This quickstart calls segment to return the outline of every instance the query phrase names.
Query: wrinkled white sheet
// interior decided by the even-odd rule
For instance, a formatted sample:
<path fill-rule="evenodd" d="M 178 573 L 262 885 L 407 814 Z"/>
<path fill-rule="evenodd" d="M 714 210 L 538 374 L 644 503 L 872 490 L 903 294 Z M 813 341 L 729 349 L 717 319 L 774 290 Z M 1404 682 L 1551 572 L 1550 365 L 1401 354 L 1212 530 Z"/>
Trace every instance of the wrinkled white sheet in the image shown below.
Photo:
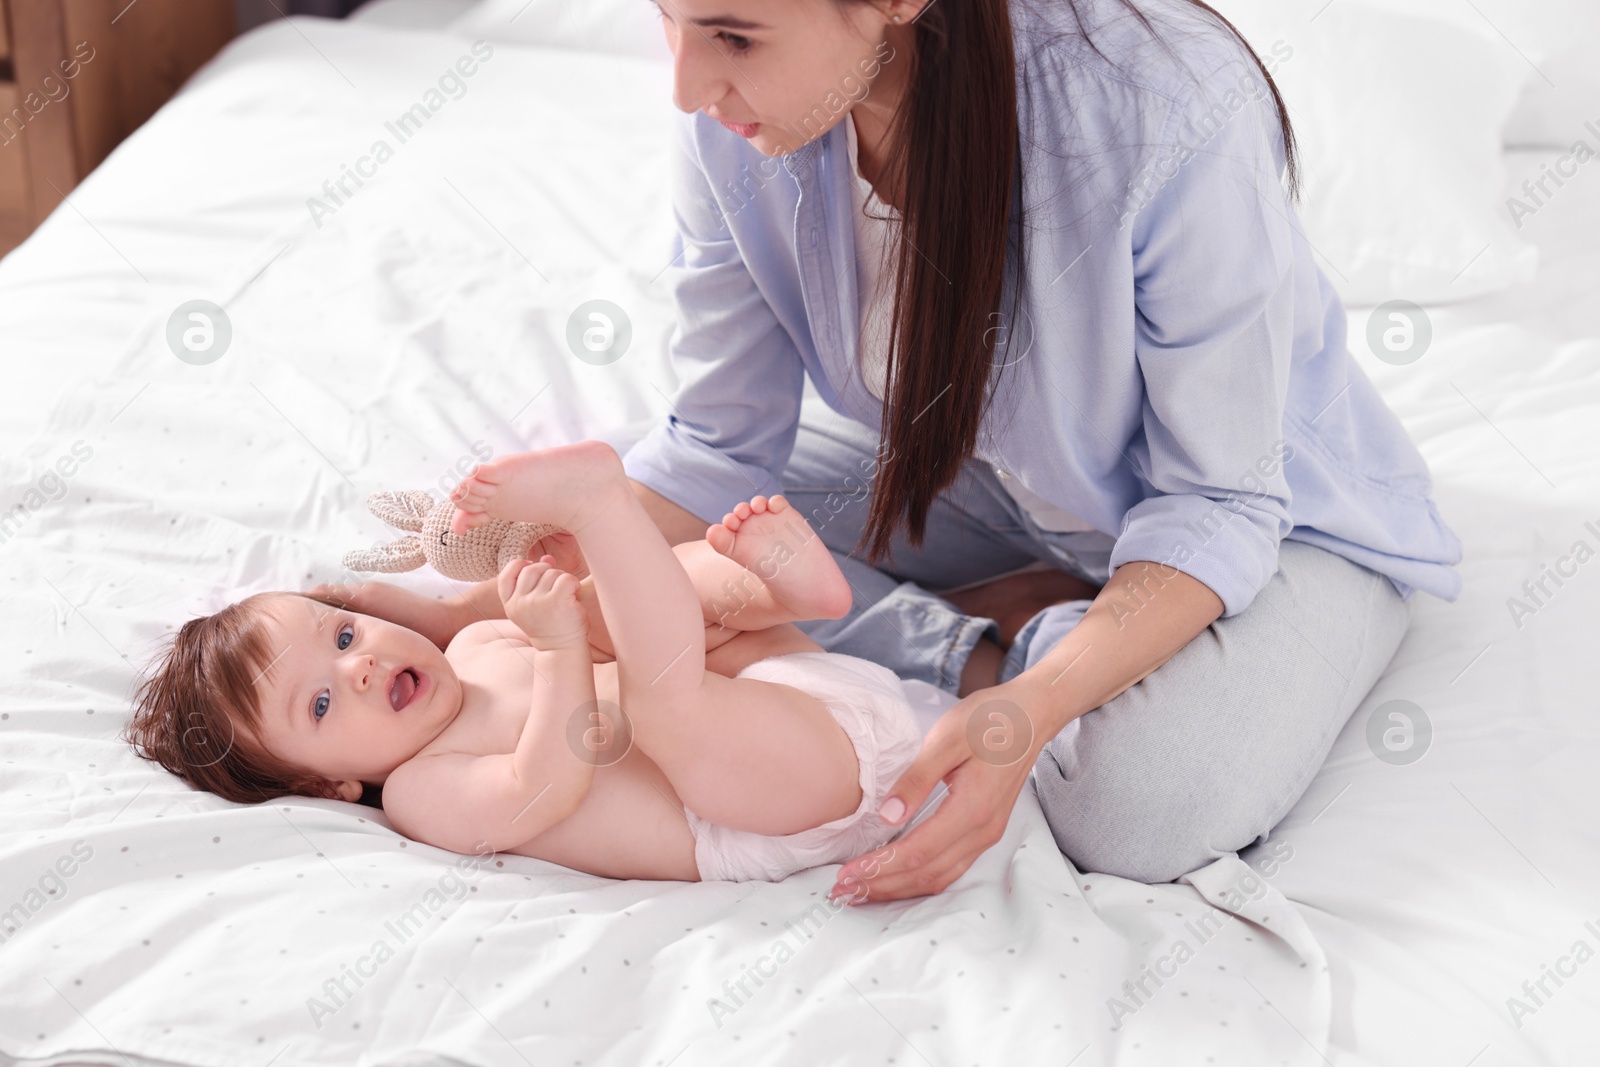
<path fill-rule="evenodd" d="M 668 72 L 646 62 L 503 47 L 320 228 L 306 208 L 471 46 L 441 35 L 295 18 L 242 38 L 88 180 L 27 244 L 0 264 L 0 323 L 9 403 L 0 430 L 1 504 L 38 503 L 0 548 L 0 905 L 20 926 L 0 943 L 0 1064 L 773 1064 L 784 1063 L 1580 1065 L 1600 1061 L 1600 963 L 1572 963 L 1575 941 L 1600 949 L 1594 660 L 1600 562 L 1587 563 L 1518 629 L 1505 601 L 1600 523 L 1600 333 L 1591 316 L 1600 270 L 1600 183 L 1574 183 L 1528 226 L 1543 254 L 1540 279 L 1518 291 L 1434 314 L 1434 347 L 1410 367 L 1361 357 L 1434 466 L 1440 506 L 1468 545 L 1459 604 L 1419 598 L 1413 631 L 1303 800 L 1266 844 L 1175 884 L 1153 887 L 1075 871 L 1057 851 L 1031 791 L 1024 791 L 1005 839 L 941 897 L 833 912 L 830 868 L 771 884 L 617 883 L 506 855 L 461 872 L 453 855 L 404 841 L 371 808 L 300 799 L 244 808 L 193 792 L 119 743 L 135 678 L 166 630 L 249 592 L 338 578 L 342 552 L 392 535 L 362 510 L 368 490 L 434 485 L 481 441 L 497 453 L 597 435 L 619 440 L 666 411 L 674 380 L 662 354 L 673 318 L 661 283 L 672 226 L 662 179 Z M 574 360 L 563 343 L 570 309 L 599 296 L 625 307 L 635 334 L 624 358 L 602 368 Z M 219 362 L 191 367 L 166 349 L 165 320 L 179 304 L 200 297 L 226 305 L 235 339 Z M 1379 762 L 1365 740 L 1371 712 L 1393 698 L 1416 702 L 1435 729 L 1426 757 L 1406 767 Z M 1576 970 L 1516 1021 L 1506 1003 L 1549 966 Z M 450 584 L 420 571 L 401 580 L 441 596 Z M 1516 182 L 1541 158 L 1515 156 Z"/>

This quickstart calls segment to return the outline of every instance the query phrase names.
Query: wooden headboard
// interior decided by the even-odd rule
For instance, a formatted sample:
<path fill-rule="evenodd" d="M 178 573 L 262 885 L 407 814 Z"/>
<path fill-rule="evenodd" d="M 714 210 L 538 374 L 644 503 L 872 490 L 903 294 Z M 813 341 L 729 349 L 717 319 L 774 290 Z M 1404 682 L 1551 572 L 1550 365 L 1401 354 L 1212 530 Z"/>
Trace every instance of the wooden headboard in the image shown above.
<path fill-rule="evenodd" d="M 0 253 L 15 244 L 38 224 L 112 149 L 154 113 L 194 71 L 219 50 L 234 34 L 233 0 L 0 0 Z"/>

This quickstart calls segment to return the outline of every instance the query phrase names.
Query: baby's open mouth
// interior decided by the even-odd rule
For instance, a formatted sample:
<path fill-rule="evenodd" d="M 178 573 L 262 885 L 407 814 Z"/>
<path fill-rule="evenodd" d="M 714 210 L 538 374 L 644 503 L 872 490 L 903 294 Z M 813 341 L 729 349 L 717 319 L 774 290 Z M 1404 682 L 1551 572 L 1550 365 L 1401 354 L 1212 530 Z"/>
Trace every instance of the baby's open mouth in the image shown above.
<path fill-rule="evenodd" d="M 420 687 L 420 678 L 413 669 L 407 668 L 401 670 L 395 677 L 390 688 L 389 697 L 392 708 L 397 711 L 403 709 L 413 698 Z"/>

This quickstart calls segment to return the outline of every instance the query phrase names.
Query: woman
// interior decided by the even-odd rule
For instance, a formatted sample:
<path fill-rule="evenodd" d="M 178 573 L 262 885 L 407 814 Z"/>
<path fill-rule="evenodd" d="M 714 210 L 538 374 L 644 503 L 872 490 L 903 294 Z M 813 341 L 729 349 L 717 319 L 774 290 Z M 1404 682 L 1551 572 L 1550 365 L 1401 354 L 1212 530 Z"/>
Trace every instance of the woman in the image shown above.
<path fill-rule="evenodd" d="M 869 658 L 964 697 L 940 720 L 881 812 L 902 822 L 943 778 L 952 796 L 889 850 L 847 863 L 834 890 L 881 901 L 942 891 L 999 839 L 1030 771 L 1059 848 L 1079 869 L 1168 882 L 1264 837 L 1298 799 L 1404 636 L 1414 589 L 1454 600 L 1461 544 L 1434 509 L 1427 465 L 1346 350 L 1344 311 L 1295 221 L 1293 142 L 1286 111 L 1261 61 L 1210 7 L 1180 0 L 824 0 L 660 0 L 681 111 L 672 181 L 682 255 L 671 280 L 681 323 L 670 350 L 682 384 L 667 418 L 624 457 L 639 496 L 670 541 L 693 539 L 742 499 L 781 491 L 810 517 L 855 587 L 851 614 L 806 628 L 827 649 Z M 799 420 L 805 378 L 832 412 Z"/>

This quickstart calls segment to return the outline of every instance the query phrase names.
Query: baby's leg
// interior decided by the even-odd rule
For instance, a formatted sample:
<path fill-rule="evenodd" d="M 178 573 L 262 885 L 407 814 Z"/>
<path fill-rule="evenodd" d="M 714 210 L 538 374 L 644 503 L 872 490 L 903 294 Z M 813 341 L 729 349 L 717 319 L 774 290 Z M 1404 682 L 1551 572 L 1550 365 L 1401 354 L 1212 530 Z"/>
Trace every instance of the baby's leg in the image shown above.
<path fill-rule="evenodd" d="M 453 496 L 468 525 L 482 523 L 481 514 L 517 521 L 549 521 L 572 531 L 587 561 L 617 656 L 619 703 L 631 720 L 635 741 L 663 769 L 686 804 L 704 817 L 734 828 L 769 834 L 794 833 L 850 813 L 860 804 L 857 758 L 848 738 L 821 701 L 795 688 L 751 679 L 728 679 L 705 671 L 705 627 L 693 583 L 628 485 L 617 453 L 602 443 L 587 442 L 550 450 L 506 456 L 478 467 Z"/>
<path fill-rule="evenodd" d="M 706 820 L 737 830 L 770 835 L 794 834 L 853 813 L 861 803 L 858 760 L 853 743 L 821 701 L 795 687 L 751 678 L 732 678 L 707 672 L 697 690 L 668 696 L 622 689 L 619 702 L 633 724 L 635 741 L 665 773 L 684 804 Z M 653 723 L 657 729 L 647 736 L 646 727 Z"/>
<path fill-rule="evenodd" d="M 708 528 L 704 543 L 694 543 L 699 552 L 684 565 L 707 607 L 707 617 L 737 630 L 755 630 L 782 623 L 843 617 L 852 606 L 852 590 L 830 552 L 800 512 L 779 495 L 768 497 L 757 495 Z"/>
<path fill-rule="evenodd" d="M 781 496 L 755 496 L 708 529 L 706 540 L 679 544 L 671 548 L 689 576 L 702 605 L 708 652 L 734 637 L 734 631 L 755 631 L 787 623 L 843 616 L 851 606 L 853 593 L 828 549 L 800 513 Z M 580 583 L 579 597 L 589 611 L 591 644 L 604 653 L 616 655 L 589 578 Z"/>

